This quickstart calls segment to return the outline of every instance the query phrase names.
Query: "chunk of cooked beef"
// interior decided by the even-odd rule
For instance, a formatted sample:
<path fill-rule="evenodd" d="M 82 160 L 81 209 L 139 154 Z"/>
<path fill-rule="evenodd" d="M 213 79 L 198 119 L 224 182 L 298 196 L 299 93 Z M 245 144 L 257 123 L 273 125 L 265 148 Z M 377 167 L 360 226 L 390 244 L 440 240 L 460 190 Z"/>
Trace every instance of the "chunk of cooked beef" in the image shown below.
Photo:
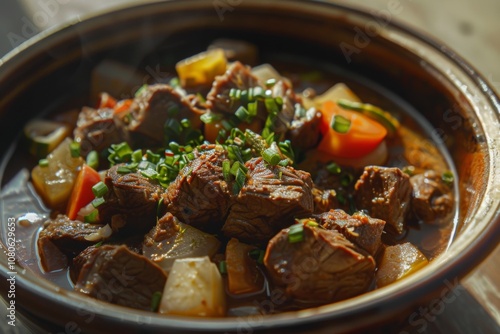
<path fill-rule="evenodd" d="M 366 166 L 362 175 L 355 185 L 355 198 L 358 209 L 368 210 L 370 216 L 384 220 L 394 233 L 401 234 L 405 231 L 405 218 L 410 209 L 411 191 L 411 186 L 408 175 L 402 172 L 399 168 L 391 167 Z"/>
<path fill-rule="evenodd" d="M 324 163 L 325 162 L 320 162 L 313 166 L 306 166 L 311 170 L 314 177 L 314 183 L 317 188 L 325 190 L 331 189 L 335 191 L 336 195 L 335 195 L 337 203 L 335 208 L 339 208 L 345 211 L 353 211 L 354 186 L 357 178 L 361 175 L 361 171 L 360 171 L 348 166 L 341 166 L 332 162 Z"/>
<path fill-rule="evenodd" d="M 219 230 L 227 214 L 230 204 L 230 199 L 232 195 L 232 184 L 228 184 L 223 177 L 222 166 L 224 160 L 227 159 L 227 153 L 222 147 L 214 145 L 202 145 L 194 151 L 196 158 L 189 162 L 180 172 L 176 179 L 168 188 L 164 196 L 166 204 L 168 203 L 167 210 L 183 222 L 198 228 L 204 231 L 214 232 Z"/>
<path fill-rule="evenodd" d="M 194 128 L 198 128 L 200 124 L 199 117 L 196 117 L 196 111 L 188 99 L 183 96 L 171 86 L 164 84 L 147 85 L 138 93 L 130 107 L 130 121 L 128 128 L 131 140 L 137 145 L 161 145 L 164 141 L 164 128 L 168 119 L 175 119 L 179 121 L 183 119 L 190 119 Z"/>
<path fill-rule="evenodd" d="M 246 90 L 250 88 L 259 87 L 258 79 L 251 73 L 250 68 L 237 61 L 228 67 L 227 71 L 223 75 L 219 76 L 214 80 L 212 88 L 207 96 L 207 105 L 213 112 L 221 112 L 230 114 L 234 114 L 239 107 L 243 105 L 241 100 L 234 100 L 229 96 L 231 89 Z M 265 119 L 265 115 L 261 116 Z"/>
<path fill-rule="evenodd" d="M 155 242 L 157 243 L 170 238 L 176 235 L 180 231 L 180 227 L 178 219 L 169 212 L 168 212 L 160 218 L 154 228 L 149 232 L 145 235 L 144 242 L 145 246 L 152 246 Z"/>
<path fill-rule="evenodd" d="M 255 158 L 248 161 L 245 165 L 248 169 L 246 182 L 235 199 L 222 230 L 225 235 L 250 243 L 265 243 L 281 229 L 289 224 L 290 220 L 296 217 L 308 216 L 313 212 L 314 206 L 313 196 L 311 191 L 313 186 L 309 173 L 289 167 L 273 166 L 268 165 L 262 158 Z"/>
<path fill-rule="evenodd" d="M 142 310 L 151 310 L 151 304 L 154 293 L 163 291 L 167 276 L 163 270 L 144 256 L 135 253 L 131 251 L 125 246 L 115 246 L 105 245 L 86 252 L 86 261 L 81 267 L 75 287 L 76 291 L 88 295 L 97 299 L 124 306 Z"/>
<path fill-rule="evenodd" d="M 279 98 L 282 102 L 281 108 L 274 121 L 273 127 L 273 131 L 278 135 L 285 134 L 291 126 L 293 120 L 301 118 L 300 112 L 298 109 L 296 113 L 296 104 L 300 108 L 302 107 L 301 103 L 301 99 L 296 95 L 290 82 L 286 79 L 282 79 L 275 83 L 271 89 L 273 98 Z M 312 133 L 313 137 L 314 136 L 319 134 Z M 304 143 L 304 138 L 302 140 Z"/>
<path fill-rule="evenodd" d="M 313 186 L 311 191 L 313 196 L 314 204 L 314 213 L 320 214 L 339 207 L 338 199 L 337 199 L 335 190 L 331 189 L 323 190 Z"/>
<path fill-rule="evenodd" d="M 321 119 L 321 113 L 314 108 L 310 108 L 306 112 L 300 104 L 295 104 L 295 114 L 293 119 L 290 123 L 286 138 L 289 139 L 294 147 L 303 150 L 307 150 L 317 146 L 320 136 L 319 128 Z M 300 114 L 304 111 L 304 115 Z"/>
<path fill-rule="evenodd" d="M 64 268 L 68 265 L 68 259 L 71 259 L 87 247 L 98 242 L 100 240 L 92 237 L 104 225 L 90 224 L 74 220 L 70 220 L 66 215 L 58 215 L 55 219 L 51 219 L 45 222 L 44 226 L 39 235 L 37 243 L 40 261 L 44 270 L 48 272 Z"/>
<path fill-rule="evenodd" d="M 121 165 L 115 165 L 108 170 L 104 181 L 108 188 L 108 192 L 104 196 L 105 202 L 98 207 L 100 222 L 110 223 L 113 230 L 118 230 L 122 229 L 141 232 L 145 232 L 149 230 L 154 226 L 156 222 L 158 202 L 161 200 L 161 195 L 165 190 L 160 184 L 143 176 L 139 172 L 125 173 L 119 173 L 118 169 Z"/>
<path fill-rule="evenodd" d="M 124 141 L 126 139 L 126 135 L 123 129 L 116 120 L 114 116 L 114 110 L 109 108 L 95 109 L 84 106 L 79 114 L 75 130 L 74 131 L 74 140 L 80 143 L 82 155 L 86 155 L 92 150 L 101 151 L 107 149 L 110 145 Z"/>
<path fill-rule="evenodd" d="M 328 230 L 318 227 L 314 227 L 306 223 L 303 227 L 303 239 L 297 242 L 291 242 L 289 238 L 290 228 L 284 229 L 271 239 L 268 245 L 264 259 L 264 263 L 273 281 L 276 285 L 284 287 L 286 294 L 297 301 L 309 304 L 322 304 L 337 301 L 356 296 L 367 291 L 373 281 L 375 270 L 375 262 L 373 258 L 348 240 L 336 230 Z"/>
<path fill-rule="evenodd" d="M 443 182 L 442 177 L 434 171 L 428 170 L 421 174 L 418 174 L 410 177 L 410 181 L 413 191 L 411 202 L 413 210 L 417 217 L 428 223 L 436 224 L 440 224 L 448 221 L 448 218 L 452 212 L 454 206 L 454 202 L 452 192 L 452 188 Z"/>
<path fill-rule="evenodd" d="M 319 223 L 325 228 L 331 230 L 336 230 L 343 235 L 349 240 L 369 253 L 373 256 L 376 255 L 382 243 L 381 240 L 382 233 L 385 225 L 385 221 L 378 219 L 372 218 L 360 212 L 356 212 L 352 216 L 339 209 L 323 213 L 317 216 Z"/>

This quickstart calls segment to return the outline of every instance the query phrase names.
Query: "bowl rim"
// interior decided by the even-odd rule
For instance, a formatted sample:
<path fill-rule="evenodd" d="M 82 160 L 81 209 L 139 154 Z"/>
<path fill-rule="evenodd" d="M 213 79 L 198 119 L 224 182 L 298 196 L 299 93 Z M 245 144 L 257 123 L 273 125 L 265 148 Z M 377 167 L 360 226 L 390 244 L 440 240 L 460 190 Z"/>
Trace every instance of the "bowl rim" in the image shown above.
<path fill-rule="evenodd" d="M 334 309 L 335 320 L 349 316 L 351 312 L 372 311 L 377 309 L 377 305 L 384 303 L 384 308 L 391 304 L 392 311 L 397 310 L 409 295 L 419 295 L 423 290 L 437 290 L 442 282 L 463 276 L 488 255 L 500 241 L 500 213 L 497 200 L 496 212 L 491 218 L 490 224 L 483 229 L 476 239 L 470 242 L 464 250 L 467 254 L 466 258 L 452 259 L 442 264 L 432 275 L 413 280 L 413 285 L 401 289 L 399 284 L 370 292 L 370 298 L 360 296 L 355 298 L 364 302 L 344 303 L 346 307 L 342 309 Z M 150 323 L 148 319 L 153 319 L 151 325 L 167 329 L 216 331 L 223 330 L 237 330 L 239 325 L 235 318 L 221 319 L 199 319 L 159 316 L 126 308 L 97 301 L 87 301 L 88 297 L 70 293 L 54 295 L 43 286 L 31 285 L 29 280 L 19 277 L 17 282 L 20 287 L 36 293 L 41 298 L 49 298 L 52 302 L 61 306 L 81 307 L 82 302 L 91 305 L 105 304 L 109 309 L 103 308 L 102 316 L 117 321 L 137 321 L 137 313 L 142 317 L 139 321 Z M 89 14 L 81 19 L 75 20 L 47 29 L 9 52 L 0 61 L 0 80 L 4 69 L 14 62 L 20 61 L 44 41 L 51 37 L 57 42 L 59 35 L 75 25 L 91 26 L 94 21 L 107 17 L 110 13 L 123 12 L 131 12 L 137 8 L 162 6 L 166 3 L 193 3 L 200 4 L 209 2 L 198 0 L 173 0 L 169 1 L 148 1 L 141 3 L 128 3 Z M 429 47 L 459 68 L 469 80 L 478 87 L 485 100 L 496 113 L 495 117 L 500 118 L 500 100 L 492 87 L 476 69 L 444 43 L 396 20 L 388 22 L 387 29 L 395 30 L 404 34 Z M 317 321 L 332 320 L 331 304 L 321 307 L 266 317 L 260 322 L 250 326 L 254 329 L 291 326 L 297 323 L 304 324 Z M 322 7 L 348 12 L 356 16 L 371 19 L 378 18 L 375 13 L 353 6 L 326 0 L 311 0 L 306 2 L 299 0 L 283 0 L 278 3 L 283 6 L 292 4 Z M 2 277 L 6 275 L 8 271 L 2 260 L 0 264 Z M 265 0 L 257 0 L 249 6 L 256 6 L 264 4 Z M 374 314 L 373 318 L 379 318 L 382 314 Z M 119 310 L 122 314 L 116 315 L 114 310 Z"/>

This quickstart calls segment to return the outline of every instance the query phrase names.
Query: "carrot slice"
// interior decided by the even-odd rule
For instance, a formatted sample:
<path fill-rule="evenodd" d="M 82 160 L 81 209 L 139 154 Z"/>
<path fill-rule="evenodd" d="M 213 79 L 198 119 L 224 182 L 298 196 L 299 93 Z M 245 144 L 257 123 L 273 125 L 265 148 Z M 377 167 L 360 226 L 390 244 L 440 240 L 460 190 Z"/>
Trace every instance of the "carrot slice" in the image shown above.
<path fill-rule="evenodd" d="M 92 201 L 95 197 L 92 191 L 92 187 L 96 184 L 101 181 L 99 173 L 92 168 L 85 164 L 84 164 L 78 174 L 68 203 L 67 212 L 67 216 L 72 220 L 76 219 L 78 213 L 81 209 Z"/>

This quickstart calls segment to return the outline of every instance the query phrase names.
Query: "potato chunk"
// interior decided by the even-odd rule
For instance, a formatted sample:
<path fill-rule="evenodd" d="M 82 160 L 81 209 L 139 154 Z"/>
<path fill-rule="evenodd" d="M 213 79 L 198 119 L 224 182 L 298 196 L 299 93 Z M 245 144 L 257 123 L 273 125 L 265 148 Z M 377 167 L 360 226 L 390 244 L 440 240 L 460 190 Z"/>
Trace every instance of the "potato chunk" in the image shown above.
<path fill-rule="evenodd" d="M 377 273 L 376 278 L 378 287 L 382 287 L 390 284 L 417 271 L 429 263 L 427 259 L 412 243 L 406 243 L 387 247 L 384 252 Z"/>
<path fill-rule="evenodd" d="M 225 294 L 223 282 L 217 266 L 207 257 L 177 259 L 174 263 L 170 272 L 164 289 L 159 311 L 161 314 L 168 314 L 190 316 L 206 316 L 213 317 L 225 315 Z"/>
<path fill-rule="evenodd" d="M 182 86 L 186 88 L 191 87 L 195 87 L 199 85 L 211 85 L 216 76 L 221 75 L 226 71 L 227 63 L 223 49 L 212 49 L 190 57 L 181 61 L 176 64 L 176 69 Z"/>

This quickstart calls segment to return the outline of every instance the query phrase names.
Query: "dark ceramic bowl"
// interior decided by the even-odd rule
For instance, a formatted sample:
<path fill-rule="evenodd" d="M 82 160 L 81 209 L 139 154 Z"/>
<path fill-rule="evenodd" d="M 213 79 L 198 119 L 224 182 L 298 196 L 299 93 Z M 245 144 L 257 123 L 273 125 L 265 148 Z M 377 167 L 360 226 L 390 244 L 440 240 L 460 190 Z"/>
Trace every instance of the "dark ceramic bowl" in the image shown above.
<path fill-rule="evenodd" d="M 322 64 L 342 78 L 404 110 L 413 111 L 430 125 L 429 141 L 446 146 L 458 177 L 457 190 L 459 202 L 453 241 L 446 250 L 426 267 L 413 275 L 394 284 L 345 301 L 321 307 L 266 316 L 213 319 L 196 319 L 155 315 L 100 302 L 61 288 L 49 281 L 40 278 L 18 264 L 16 268 L 16 305 L 18 309 L 72 331 L 82 329 L 91 332 L 237 331 L 247 333 L 258 330 L 310 331 L 322 329 L 329 333 L 365 328 L 388 320 L 436 293 L 441 294 L 482 260 L 498 244 L 500 228 L 500 157 L 498 151 L 500 143 L 499 100 L 485 80 L 466 62 L 445 46 L 393 22 L 399 7 L 389 8 L 378 16 L 327 1 L 220 1 L 178 0 L 135 5 L 93 17 L 45 32 L 24 44 L 0 60 L 0 134 L 3 145 L 13 142 L 27 120 L 53 108 L 77 107 L 89 103 L 90 74 L 93 66 L 109 58 L 117 59 L 138 69 L 150 81 L 162 76 L 162 64 L 204 49 L 210 41 L 218 37 L 234 37 L 246 39 L 258 45 L 264 60 L 293 59 L 311 65 Z M 7 166 L 13 149 L 3 146 L 3 187 L 13 174 L 9 172 L 17 167 Z M 6 256 L 0 253 L 1 291 L 5 293 L 9 269 Z M 6 240 L 5 228 L 10 213 L 3 210 L 2 215 L 2 243 Z"/>

